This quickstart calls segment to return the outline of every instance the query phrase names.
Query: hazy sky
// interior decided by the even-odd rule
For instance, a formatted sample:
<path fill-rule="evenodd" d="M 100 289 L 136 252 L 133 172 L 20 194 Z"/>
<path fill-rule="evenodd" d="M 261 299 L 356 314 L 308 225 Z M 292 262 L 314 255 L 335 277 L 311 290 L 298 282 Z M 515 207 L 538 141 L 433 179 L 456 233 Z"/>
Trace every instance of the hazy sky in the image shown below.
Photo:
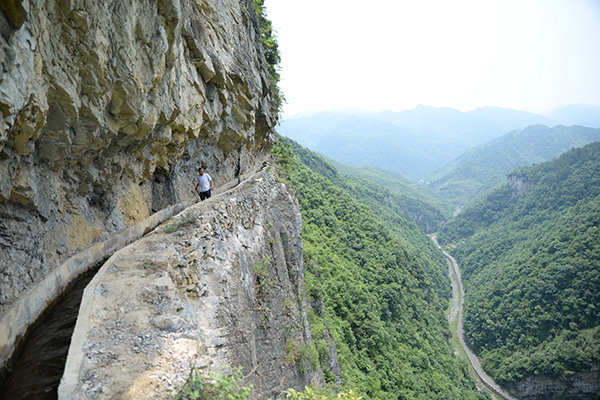
<path fill-rule="evenodd" d="M 285 116 L 304 111 L 352 107 L 378 111 L 411 109 L 420 104 L 454 108 L 465 111 L 484 106 L 498 106 L 539 112 L 549 110 L 557 105 L 585 103 L 600 105 L 600 0 L 302 0 L 265 0 L 267 11 L 277 34 L 282 60 L 280 85 L 288 101 L 284 109 Z"/>

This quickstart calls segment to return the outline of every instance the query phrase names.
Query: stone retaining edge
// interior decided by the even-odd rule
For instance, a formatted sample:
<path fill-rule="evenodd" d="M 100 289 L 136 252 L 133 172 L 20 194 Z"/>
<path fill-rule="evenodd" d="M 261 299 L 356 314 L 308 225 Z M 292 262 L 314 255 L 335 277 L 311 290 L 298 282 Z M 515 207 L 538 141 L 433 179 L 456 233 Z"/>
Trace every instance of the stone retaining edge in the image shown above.
<path fill-rule="evenodd" d="M 79 374 L 83 360 L 83 347 L 86 341 L 91 310 L 91 306 L 84 306 L 86 305 L 93 304 L 94 300 L 95 282 L 102 278 L 108 269 L 115 261 L 119 259 L 119 254 L 125 246 L 115 253 L 100 269 L 96 274 L 92 280 L 84 290 L 75 328 L 86 333 L 82 335 L 73 334 L 66 360 L 65 369 L 58 388 L 58 399 L 77 399 L 77 385 L 79 381 Z"/>
<path fill-rule="evenodd" d="M 97 263 L 107 256 L 140 238 L 147 232 L 178 213 L 196 203 L 198 199 L 190 199 L 159 211 L 140 222 L 112 235 L 109 239 L 89 246 L 68 259 L 58 267 L 51 271 L 43 280 L 24 292 L 0 317 L 0 365 L 4 366 L 10 359 L 20 340 L 26 333 L 29 326 L 35 322 L 49 305 L 62 293 L 69 284 L 91 266 Z M 233 180 L 223 187 L 228 188 L 236 185 L 239 180 Z"/>
<path fill-rule="evenodd" d="M 96 293 L 96 287 L 106 273 L 114 263 L 120 259 L 119 253 L 127 246 L 133 244 L 133 241 L 123 246 L 114 253 L 111 257 L 100 269 L 84 290 L 78 315 L 67 357 L 63 375 L 58 388 L 58 399 L 61 400 L 65 399 L 74 400 L 79 398 L 78 391 L 79 376 L 82 370 L 83 360 L 85 355 L 83 348 L 86 342 L 89 329 L 89 323 Z M 212 196 L 218 198 L 225 195 L 234 187 L 243 187 L 242 183 L 246 181 L 257 174 L 261 170 L 242 175 L 237 179 L 232 180 L 219 188 L 220 194 Z M 191 202 L 189 205 L 172 214 L 171 216 L 183 211 L 197 202 Z"/>

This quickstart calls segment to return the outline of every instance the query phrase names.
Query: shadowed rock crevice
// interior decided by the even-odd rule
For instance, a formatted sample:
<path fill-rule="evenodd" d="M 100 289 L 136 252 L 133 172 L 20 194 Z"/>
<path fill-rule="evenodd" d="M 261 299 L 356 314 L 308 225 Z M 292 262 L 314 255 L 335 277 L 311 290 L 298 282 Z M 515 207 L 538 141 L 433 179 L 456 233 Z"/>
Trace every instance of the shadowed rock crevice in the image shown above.
<path fill-rule="evenodd" d="M 151 211 L 154 212 L 158 211 L 171 205 L 176 203 L 176 199 L 174 195 L 174 183 L 172 177 L 168 172 L 163 169 L 157 169 L 154 173 L 151 179 L 152 194 Z"/>

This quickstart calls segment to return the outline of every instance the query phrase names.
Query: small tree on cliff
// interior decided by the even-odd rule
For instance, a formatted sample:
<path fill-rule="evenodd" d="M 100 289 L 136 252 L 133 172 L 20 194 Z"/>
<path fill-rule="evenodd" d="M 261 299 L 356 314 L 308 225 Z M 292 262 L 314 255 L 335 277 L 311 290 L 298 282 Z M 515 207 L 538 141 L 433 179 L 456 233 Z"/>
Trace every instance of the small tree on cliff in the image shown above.
<path fill-rule="evenodd" d="M 259 19 L 261 35 L 264 53 L 268 66 L 268 71 L 272 89 L 275 95 L 275 99 L 278 112 L 281 111 L 282 104 L 285 102 L 285 98 L 278 85 L 280 79 L 280 75 L 278 71 L 278 66 L 281 60 L 279 52 L 277 39 L 272 27 L 272 23 L 266 16 L 264 0 L 254 0 L 254 5 L 256 13 Z"/>

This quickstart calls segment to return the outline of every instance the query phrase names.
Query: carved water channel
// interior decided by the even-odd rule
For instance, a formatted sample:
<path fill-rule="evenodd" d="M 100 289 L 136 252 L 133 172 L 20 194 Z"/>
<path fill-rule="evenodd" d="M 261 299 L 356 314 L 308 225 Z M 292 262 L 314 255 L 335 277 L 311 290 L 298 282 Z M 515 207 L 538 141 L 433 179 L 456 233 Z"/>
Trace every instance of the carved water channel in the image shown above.
<path fill-rule="evenodd" d="M 5 369 L 4 379 L 0 384 L 0 399 L 5 400 L 25 399 L 30 400 L 53 400 L 58 398 L 57 391 L 63 372 L 72 334 L 74 329 L 84 289 L 93 277 L 97 269 L 93 269 L 84 274 L 75 281 L 36 322 L 30 329 L 9 363 Z"/>

